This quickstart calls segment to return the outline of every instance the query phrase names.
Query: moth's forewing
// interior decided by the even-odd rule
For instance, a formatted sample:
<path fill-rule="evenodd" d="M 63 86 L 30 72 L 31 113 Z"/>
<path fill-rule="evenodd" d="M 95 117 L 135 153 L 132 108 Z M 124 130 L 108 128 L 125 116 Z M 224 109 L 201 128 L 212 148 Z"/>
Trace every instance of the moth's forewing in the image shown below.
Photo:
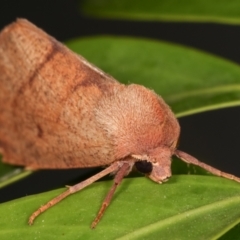
<path fill-rule="evenodd" d="M 0 34 L 0 142 L 0 146 L 4 162 L 18 165 L 22 165 L 37 169 L 42 168 L 73 168 L 105 165 L 111 163 L 114 159 L 110 141 L 103 130 L 95 121 L 94 109 L 100 98 L 105 94 L 112 91 L 113 87 L 119 87 L 119 83 L 89 63 L 83 58 L 75 54 L 53 38 L 26 20 L 21 19 L 6 27 Z"/>

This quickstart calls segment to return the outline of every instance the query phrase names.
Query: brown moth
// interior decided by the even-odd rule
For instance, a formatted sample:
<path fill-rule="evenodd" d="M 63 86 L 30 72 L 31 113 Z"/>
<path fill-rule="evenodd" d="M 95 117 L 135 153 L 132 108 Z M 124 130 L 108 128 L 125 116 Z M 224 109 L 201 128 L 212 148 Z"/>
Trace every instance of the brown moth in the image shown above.
<path fill-rule="evenodd" d="M 110 202 L 116 188 L 127 174 L 132 170 L 133 166 L 155 182 L 160 183 L 167 181 L 171 174 L 171 156 L 175 155 L 184 161 L 199 166 L 216 175 L 240 182 L 240 178 L 220 171 L 177 149 L 176 145 L 180 134 L 180 128 L 177 120 L 169 107 L 160 96 L 145 87 L 135 84 L 123 85 L 88 62 L 82 57 L 74 53 L 43 31 L 24 19 L 20 19 L 3 29 L 0 35 L 0 145 L 4 163 L 24 166 L 31 169 L 58 169 L 81 168 L 100 166 L 107 166 L 103 171 L 76 185 L 68 187 L 66 191 L 39 208 L 28 218 L 31 225 L 37 216 L 69 195 L 82 189 L 109 173 L 115 173 L 114 183 L 106 197 L 91 227 L 96 226 Z"/>

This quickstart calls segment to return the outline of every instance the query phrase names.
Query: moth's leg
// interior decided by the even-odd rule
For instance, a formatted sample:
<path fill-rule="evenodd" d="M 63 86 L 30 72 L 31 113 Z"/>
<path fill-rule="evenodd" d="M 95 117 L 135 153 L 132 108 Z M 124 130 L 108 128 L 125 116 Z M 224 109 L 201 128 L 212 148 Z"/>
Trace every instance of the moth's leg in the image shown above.
<path fill-rule="evenodd" d="M 117 187 L 121 182 L 124 176 L 128 174 L 130 169 L 132 168 L 132 165 L 126 162 L 125 161 L 117 173 L 116 174 L 114 179 L 114 183 L 108 193 L 104 200 L 100 209 L 96 217 L 92 223 L 91 226 L 91 228 L 95 228 L 98 223 L 102 217 L 112 198 L 115 191 Z"/>
<path fill-rule="evenodd" d="M 235 176 L 234 175 L 223 172 L 213 167 L 202 162 L 201 162 L 194 157 L 186 153 L 176 149 L 174 154 L 179 158 L 185 162 L 191 164 L 196 165 L 200 167 L 217 176 L 223 177 L 227 179 L 233 180 L 237 182 L 240 182 L 240 178 Z"/>
<path fill-rule="evenodd" d="M 64 192 L 51 200 L 49 202 L 42 206 L 31 215 L 28 222 L 30 226 L 31 225 L 32 225 L 35 218 L 39 215 L 65 198 L 71 194 L 75 193 L 81 190 L 99 179 L 106 175 L 115 171 L 119 169 L 119 164 L 116 162 L 115 162 L 108 167 L 102 171 L 91 177 L 73 186 L 68 186 L 68 189 Z"/>

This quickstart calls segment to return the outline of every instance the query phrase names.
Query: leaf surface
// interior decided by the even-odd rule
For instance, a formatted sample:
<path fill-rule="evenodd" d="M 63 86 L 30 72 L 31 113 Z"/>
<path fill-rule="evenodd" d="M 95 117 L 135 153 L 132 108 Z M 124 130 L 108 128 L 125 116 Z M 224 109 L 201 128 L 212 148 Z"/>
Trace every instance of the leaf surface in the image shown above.
<path fill-rule="evenodd" d="M 105 195 L 111 186 L 112 181 L 107 181 L 93 184 L 87 188 L 71 196 L 38 217 L 33 226 L 27 226 L 27 220 L 29 215 L 41 205 L 64 190 L 62 189 L 31 196 L 5 203 L 0 205 L 0 215 L 5 217 L 0 217 L 0 238 L 5 240 L 17 238 L 18 239 L 59 239 L 60 237 L 64 239 L 157 239 L 160 235 L 162 239 L 213 239 L 223 234 L 238 223 L 240 219 L 240 184 L 217 177 L 203 176 L 184 176 L 180 175 L 172 177 L 166 184 L 159 185 L 143 177 L 129 179 L 125 179 L 118 189 L 114 196 L 113 200 L 96 229 L 90 229 L 90 225 L 96 215 L 97 212 Z"/>
<path fill-rule="evenodd" d="M 136 0 L 123 0 L 119 1 L 115 0 L 86 0 L 81 2 L 80 11 L 85 14 L 96 17 L 119 19 L 139 20 L 146 21 L 178 21 L 185 22 L 183 21 L 196 22 L 213 22 L 217 23 L 240 24 L 240 2 L 237 0 L 226 1 L 222 0 L 203 0 L 199 1 L 185 0 L 177 1 L 179 0 L 144 0 L 140 1 Z"/>

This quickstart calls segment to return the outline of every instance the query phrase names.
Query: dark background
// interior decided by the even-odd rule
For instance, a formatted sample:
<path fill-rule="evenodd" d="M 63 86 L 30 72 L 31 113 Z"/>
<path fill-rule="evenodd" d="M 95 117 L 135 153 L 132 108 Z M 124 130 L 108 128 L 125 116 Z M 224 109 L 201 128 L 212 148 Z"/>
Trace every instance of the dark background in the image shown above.
<path fill-rule="evenodd" d="M 19 1 L 1 0 L 0 5 L 0 29 L 13 21 L 17 18 L 26 18 L 56 38 L 60 41 L 64 41 L 72 38 L 100 34 L 110 34 L 128 36 L 144 37 L 162 40 L 193 47 L 225 58 L 240 64 L 240 26 L 200 23 L 153 22 L 106 20 L 100 20 L 82 16 L 78 10 L 79 1 L 68 1 L 64 0 L 52 1 L 31 1 L 23 0 Z M 231 173 L 240 177 L 239 145 L 240 127 L 240 107 L 233 107 L 235 108 L 222 109 L 181 118 L 179 119 L 181 127 L 180 149 L 185 151 L 195 156 L 201 160 L 222 170 Z M 80 181 L 97 171 L 96 169 L 63 171 L 40 171 L 35 173 L 29 177 L 0 190 L 0 202 L 6 201 L 16 198 L 64 186 L 77 179 Z"/>

